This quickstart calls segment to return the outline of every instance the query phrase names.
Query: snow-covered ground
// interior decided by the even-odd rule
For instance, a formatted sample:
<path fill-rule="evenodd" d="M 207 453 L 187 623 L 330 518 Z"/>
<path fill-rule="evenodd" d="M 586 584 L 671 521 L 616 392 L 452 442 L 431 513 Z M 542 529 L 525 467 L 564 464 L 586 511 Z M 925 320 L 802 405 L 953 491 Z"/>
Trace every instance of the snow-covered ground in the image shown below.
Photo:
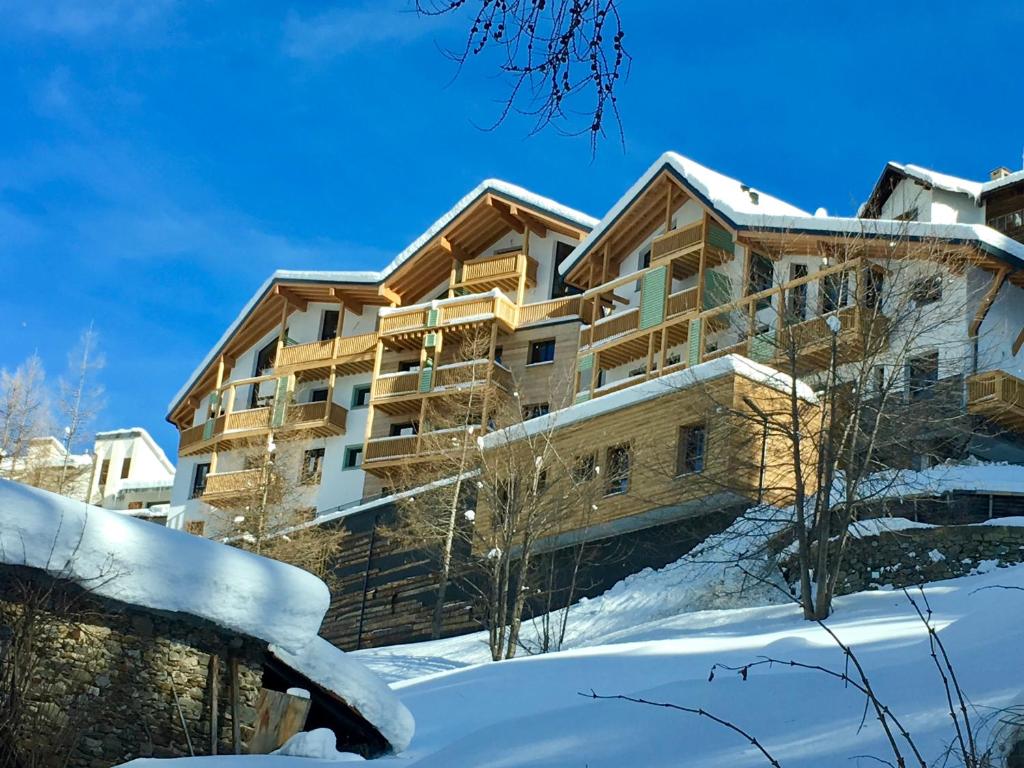
<path fill-rule="evenodd" d="M 409 750 L 397 760 L 408 766 L 501 766 L 619 768 L 626 766 L 766 766 L 764 758 L 732 731 L 692 715 L 619 701 L 592 701 L 579 693 L 624 694 L 705 709 L 749 729 L 786 768 L 879 764 L 863 755 L 888 758 L 883 733 L 871 717 L 861 728 L 864 700 L 854 691 L 818 672 L 777 667 L 752 669 L 747 680 L 721 671 L 709 682 L 712 664 L 740 665 L 766 655 L 843 669 L 843 654 L 820 628 L 803 620 L 794 606 L 779 605 L 693 612 L 652 620 L 649 604 L 630 609 L 628 592 L 647 593 L 635 577 L 632 591 L 623 587 L 613 619 L 602 612 L 575 627 L 581 641 L 569 651 L 487 664 L 480 635 L 362 652 L 359 659 L 395 682 L 394 687 L 416 718 L 416 735 Z M 942 639 L 950 652 L 985 742 L 996 734 L 999 708 L 1024 704 L 1020 650 L 1024 641 L 1024 591 L 985 588 L 1000 585 L 1024 588 L 1024 568 L 1016 567 L 930 585 L 926 589 Z M 830 625 L 857 652 L 880 696 L 907 726 L 929 760 L 939 757 L 952 736 L 941 682 L 930 660 L 926 632 L 901 592 L 878 591 L 839 598 Z"/>

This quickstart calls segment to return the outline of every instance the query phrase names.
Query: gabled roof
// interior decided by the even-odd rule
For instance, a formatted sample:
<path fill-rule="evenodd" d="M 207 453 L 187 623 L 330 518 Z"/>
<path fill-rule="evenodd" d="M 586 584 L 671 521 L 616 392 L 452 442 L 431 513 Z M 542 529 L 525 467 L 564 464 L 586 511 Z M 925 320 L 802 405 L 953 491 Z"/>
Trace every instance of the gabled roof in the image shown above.
<path fill-rule="evenodd" d="M 388 304 L 382 297 L 385 285 L 398 271 L 414 262 L 445 230 L 475 205 L 494 196 L 537 212 L 556 222 L 563 222 L 574 230 L 588 231 L 599 222 L 595 218 L 519 186 L 497 179 L 485 179 L 440 217 L 381 270 L 345 271 L 277 270 L 260 286 L 168 405 L 168 418 L 180 405 L 188 393 L 204 375 L 209 373 L 214 362 L 261 304 L 276 291 L 285 286 L 309 285 L 343 288 L 367 303 Z M 371 302 L 369 296 L 381 297 Z"/>
<path fill-rule="evenodd" d="M 981 182 L 973 181 L 912 164 L 903 164 L 893 161 L 889 161 L 873 187 L 870 197 L 861 207 L 861 212 L 877 214 L 885 200 L 899 181 L 907 178 L 915 180 L 927 188 L 933 188 L 964 195 L 977 204 L 981 203 L 985 196 L 999 189 L 1024 181 L 1024 170 L 1018 171 L 997 179 Z"/>
<path fill-rule="evenodd" d="M 949 224 L 813 215 L 669 151 L 661 156 L 629 190 L 562 264 L 560 271 L 565 276 L 584 258 L 592 247 L 654 180 L 667 172 L 735 231 L 779 232 L 826 236 L 849 235 L 867 238 L 921 240 L 934 239 L 974 245 L 1015 269 L 1024 269 L 1024 245 L 985 225 L 960 223 Z M 979 195 L 996 187 L 997 182 L 990 182 L 990 186 L 980 184 Z"/>
<path fill-rule="evenodd" d="M 702 204 L 715 211 L 735 228 L 768 215 L 775 216 L 808 217 L 812 215 L 786 202 L 700 164 L 678 153 L 670 151 L 662 154 L 616 203 L 559 268 L 563 275 L 568 274 L 641 195 L 664 173 L 668 174 Z"/>
<path fill-rule="evenodd" d="M 174 464 L 170 462 L 162 448 L 156 443 L 146 429 L 139 427 L 130 427 L 116 430 L 97 432 L 95 436 L 96 441 L 113 440 L 138 437 L 144 442 L 167 472 L 173 477 L 175 470 Z"/>

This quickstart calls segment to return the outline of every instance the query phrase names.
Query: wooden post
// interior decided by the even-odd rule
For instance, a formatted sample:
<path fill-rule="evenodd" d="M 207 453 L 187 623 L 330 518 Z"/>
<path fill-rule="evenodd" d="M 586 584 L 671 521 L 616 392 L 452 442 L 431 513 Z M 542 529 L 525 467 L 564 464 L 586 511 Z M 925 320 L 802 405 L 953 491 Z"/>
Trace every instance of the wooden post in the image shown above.
<path fill-rule="evenodd" d="M 275 360 L 275 366 L 280 355 L 281 349 L 285 346 L 286 332 L 286 327 L 289 305 L 287 298 L 282 295 L 282 309 Z"/>
<path fill-rule="evenodd" d="M 219 717 L 218 708 L 219 678 L 219 656 L 215 654 L 210 656 L 209 666 L 210 678 L 210 702 L 211 710 L 210 733 L 211 742 L 210 747 L 210 755 L 216 755 L 218 751 L 218 721 Z"/>
<path fill-rule="evenodd" d="M 667 190 L 666 195 L 665 233 L 668 233 L 671 229 L 672 203 L 674 190 L 674 186 L 672 182 L 668 181 L 666 183 Z"/>
<path fill-rule="evenodd" d="M 593 398 L 595 388 L 596 390 L 599 375 L 600 357 L 600 352 L 593 352 L 594 357 L 593 364 L 591 368 L 591 373 L 589 385 L 589 389 L 590 397 Z"/>
<path fill-rule="evenodd" d="M 529 257 L 529 244 L 531 231 L 528 227 L 524 227 L 523 236 L 523 244 L 522 253 L 517 257 L 518 277 L 516 305 L 520 306 L 524 303 Z"/>
<path fill-rule="evenodd" d="M 449 278 L 448 298 L 453 298 L 455 294 L 455 287 L 457 279 L 457 267 L 458 261 L 454 255 L 452 255 L 451 259 L 450 280 Z"/>
<path fill-rule="evenodd" d="M 333 402 L 333 397 L 336 384 L 336 366 L 332 364 L 330 367 L 330 371 L 328 381 L 328 389 L 324 415 L 325 419 L 329 419 Z"/>
<path fill-rule="evenodd" d="M 645 377 L 650 378 L 653 369 L 654 351 L 655 346 L 654 341 L 654 336 L 655 332 L 652 331 L 648 336 L 648 346 L 645 371 Z"/>
<path fill-rule="evenodd" d="M 379 376 L 383 350 L 383 341 L 378 337 L 375 354 L 373 371 L 371 377 L 371 396 L 368 404 L 366 426 L 364 436 L 364 451 L 371 436 L 372 427 L 374 416 L 373 394 L 372 389 L 373 383 L 377 382 Z"/>
<path fill-rule="evenodd" d="M 231 682 L 232 733 L 234 753 L 241 754 L 240 716 L 239 666 L 237 657 L 232 656 L 229 661 Z"/>
<path fill-rule="evenodd" d="M 496 319 L 492 322 L 488 356 L 487 374 L 482 407 L 481 424 L 482 433 L 487 433 L 489 403 L 490 399 L 491 381 L 492 377 L 498 332 L 498 323 Z"/>
<path fill-rule="evenodd" d="M 662 331 L 660 350 L 659 365 L 658 370 L 660 375 L 664 375 L 667 359 L 667 345 L 669 333 L 669 327 L 667 324 Z"/>
<path fill-rule="evenodd" d="M 344 300 L 339 300 L 338 319 L 336 324 L 335 335 L 332 351 L 332 358 L 338 357 L 342 334 L 343 335 L 346 308 Z"/>
<path fill-rule="evenodd" d="M 225 407 L 225 418 L 233 412 L 237 393 L 237 389 L 235 385 L 230 385 L 227 389 L 227 393 Z"/>

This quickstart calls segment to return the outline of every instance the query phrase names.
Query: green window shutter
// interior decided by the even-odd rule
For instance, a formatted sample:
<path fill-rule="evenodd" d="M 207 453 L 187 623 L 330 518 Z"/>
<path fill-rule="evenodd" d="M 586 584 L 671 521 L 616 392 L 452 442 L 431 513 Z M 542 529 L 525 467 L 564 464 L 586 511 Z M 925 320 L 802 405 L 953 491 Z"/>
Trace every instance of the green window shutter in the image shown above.
<path fill-rule="evenodd" d="M 424 335 L 423 347 L 427 349 L 431 349 L 436 348 L 437 344 L 437 332 L 429 332 Z"/>
<path fill-rule="evenodd" d="M 730 234 L 724 229 L 710 221 L 707 228 L 707 235 L 706 240 L 709 245 L 731 254 L 735 253 L 735 245 Z"/>
<path fill-rule="evenodd" d="M 717 271 L 712 270 L 705 272 L 703 298 L 703 309 L 708 310 L 726 303 L 731 297 L 732 290 L 731 281 L 727 275 Z"/>
<path fill-rule="evenodd" d="M 701 335 L 701 330 L 702 322 L 701 318 L 693 318 L 689 322 L 687 345 L 687 366 L 693 366 L 699 364 L 701 355 L 701 346 L 702 342 Z"/>
<path fill-rule="evenodd" d="M 641 292 L 639 326 L 641 330 L 655 326 L 661 323 L 664 318 L 666 289 L 667 285 L 667 268 L 665 265 L 650 270 L 644 274 L 641 280 Z"/>
<path fill-rule="evenodd" d="M 275 428 L 284 426 L 287 410 L 287 403 L 289 392 L 289 377 L 285 376 L 278 378 L 276 386 L 271 426 Z"/>
<path fill-rule="evenodd" d="M 775 355 L 776 344 L 775 343 L 775 334 L 774 330 L 770 330 L 756 335 L 750 340 L 749 349 L 750 358 L 758 362 L 765 362 L 771 360 Z"/>
<path fill-rule="evenodd" d="M 418 391 L 421 393 L 429 392 L 432 388 L 433 368 L 432 362 L 429 359 L 420 371 L 419 378 Z"/>
<path fill-rule="evenodd" d="M 589 353 L 579 358 L 577 365 L 577 370 L 582 374 L 590 372 L 594 364 L 594 353 Z"/>
<path fill-rule="evenodd" d="M 203 433 L 203 440 L 212 439 L 215 422 L 218 415 L 219 397 L 219 392 L 212 392 L 209 397 L 208 414 L 208 418 L 204 424 Z"/>
<path fill-rule="evenodd" d="M 426 323 L 428 327 L 436 327 L 438 323 L 439 310 L 435 309 L 429 309 L 427 315 L 427 323 Z"/>
<path fill-rule="evenodd" d="M 212 438 L 214 429 L 215 419 L 210 417 L 204 424 L 203 433 L 203 439 L 208 440 Z"/>
<path fill-rule="evenodd" d="M 585 391 L 577 394 L 575 399 L 575 403 L 577 404 L 588 401 L 590 398 L 590 391 Z"/>

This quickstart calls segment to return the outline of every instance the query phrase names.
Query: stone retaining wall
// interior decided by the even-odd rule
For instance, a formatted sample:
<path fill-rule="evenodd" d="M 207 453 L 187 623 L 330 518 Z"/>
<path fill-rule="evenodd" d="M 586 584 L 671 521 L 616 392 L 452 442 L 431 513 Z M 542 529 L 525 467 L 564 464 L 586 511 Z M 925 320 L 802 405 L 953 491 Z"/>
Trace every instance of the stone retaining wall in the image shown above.
<path fill-rule="evenodd" d="M 956 578 L 976 572 L 980 568 L 1003 567 L 1024 562 L 1024 527 L 989 525 L 965 525 L 891 531 L 848 541 L 843 563 L 843 573 L 837 584 L 836 594 L 840 595 L 877 588 L 884 585 L 900 588 L 927 582 Z"/>
<path fill-rule="evenodd" d="M 261 683 L 264 643 L 232 635 L 211 625 L 175 615 L 146 612 L 114 602 L 89 597 L 74 606 L 74 610 L 43 611 L 33 655 L 36 665 L 27 694 L 27 714 L 17 738 L 19 751 L 31 753 L 33 763 L 41 767 L 104 768 L 141 756 L 166 757 L 188 755 L 190 751 L 182 721 L 184 717 L 195 754 L 211 754 L 210 654 L 219 655 L 219 752 L 232 752 L 230 657 L 239 659 L 240 721 L 243 742 L 251 735 Z M 24 608 L 23 596 L 13 597 L 0 573 L 0 624 L 10 626 Z"/>

